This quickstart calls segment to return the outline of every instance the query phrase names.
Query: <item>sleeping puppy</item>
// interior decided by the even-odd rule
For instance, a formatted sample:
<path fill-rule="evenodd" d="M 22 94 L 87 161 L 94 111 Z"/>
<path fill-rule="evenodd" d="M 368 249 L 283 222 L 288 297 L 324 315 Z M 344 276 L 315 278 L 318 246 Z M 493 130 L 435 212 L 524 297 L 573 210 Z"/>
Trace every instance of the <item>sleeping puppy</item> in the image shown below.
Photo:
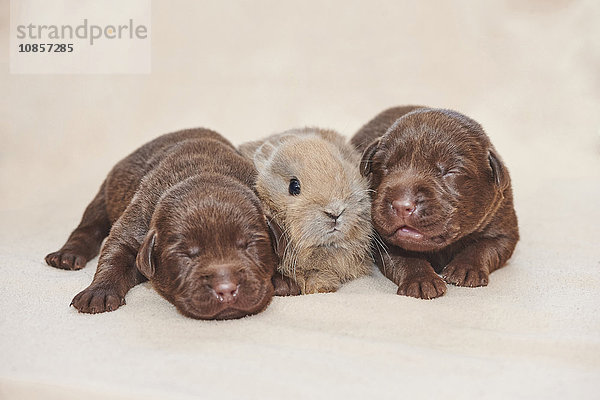
<path fill-rule="evenodd" d="M 504 265 L 512 254 L 519 237 L 517 219 L 513 205 L 512 192 L 508 171 L 482 128 L 477 122 L 455 111 L 408 106 L 389 109 L 381 113 L 359 130 L 352 139 L 352 144 L 362 152 L 361 172 L 371 180 L 373 225 L 384 243 L 374 248 L 374 256 L 379 267 L 386 277 L 399 285 L 398 294 L 427 299 L 443 295 L 447 289 L 444 281 L 452 284 L 471 287 L 487 285 L 490 273 Z M 435 273 L 441 273 L 443 280 Z"/>
<path fill-rule="evenodd" d="M 109 174 L 95 197 L 85 211 L 81 222 L 60 250 L 45 257 L 49 265 L 64 269 L 80 269 L 97 254 L 104 237 L 108 236 L 99 258 L 97 271 L 90 286 L 74 297 L 72 305 L 82 313 L 97 313 L 114 310 L 125 303 L 125 294 L 135 285 L 148 279 L 162 296 L 175 305 L 183 315 L 201 319 L 221 319 L 236 318 L 259 312 L 269 304 L 274 290 L 271 280 L 277 264 L 264 214 L 259 200 L 252 190 L 256 174 L 252 163 L 244 159 L 227 140 L 215 132 L 204 129 L 191 129 L 164 135 L 146 144 L 118 163 Z"/>

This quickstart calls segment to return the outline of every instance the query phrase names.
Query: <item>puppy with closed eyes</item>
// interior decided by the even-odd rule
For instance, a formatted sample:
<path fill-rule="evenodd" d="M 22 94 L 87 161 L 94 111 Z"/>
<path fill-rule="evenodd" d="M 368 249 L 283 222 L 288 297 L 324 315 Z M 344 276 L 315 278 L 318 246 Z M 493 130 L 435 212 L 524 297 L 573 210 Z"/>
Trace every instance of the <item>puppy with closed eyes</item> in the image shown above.
<path fill-rule="evenodd" d="M 125 304 L 125 294 L 134 286 L 149 279 L 156 290 L 186 316 L 201 319 L 231 319 L 260 312 L 269 304 L 274 292 L 272 281 L 278 259 L 272 248 L 269 231 L 260 201 L 252 190 L 256 174 L 252 163 L 243 158 L 227 140 L 217 133 L 206 129 L 191 129 L 164 135 L 144 145 L 121 161 L 111 170 L 96 196 L 85 210 L 82 220 L 61 249 L 46 256 L 47 263 L 57 268 L 75 270 L 83 268 L 88 261 L 97 255 L 104 237 L 108 237 L 101 251 L 95 276 L 89 287 L 75 296 L 71 304 L 80 312 L 92 314 L 115 310 Z"/>
<path fill-rule="evenodd" d="M 490 273 L 504 265 L 511 256 L 519 238 L 517 219 L 514 207 L 509 173 L 481 126 L 470 118 L 455 111 L 414 106 L 390 108 L 378 115 L 355 134 L 350 142 L 362 153 L 361 172 L 370 178 L 372 192 L 372 219 L 374 227 L 386 245 L 374 247 L 374 257 L 383 274 L 399 286 L 397 294 L 427 299 L 438 297 L 446 292 L 445 282 L 460 286 L 474 287 L 487 285 Z"/>

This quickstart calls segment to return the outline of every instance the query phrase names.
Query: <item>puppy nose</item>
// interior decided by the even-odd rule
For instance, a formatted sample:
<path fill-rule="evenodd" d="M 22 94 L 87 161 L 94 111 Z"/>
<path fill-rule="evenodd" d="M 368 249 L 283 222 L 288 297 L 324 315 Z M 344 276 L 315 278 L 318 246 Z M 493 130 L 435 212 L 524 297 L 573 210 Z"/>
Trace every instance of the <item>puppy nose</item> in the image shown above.
<path fill-rule="evenodd" d="M 223 303 L 230 303 L 234 302 L 237 296 L 238 292 L 238 285 L 230 281 L 224 281 L 226 282 L 221 282 L 212 287 L 216 295 L 218 300 Z"/>
<path fill-rule="evenodd" d="M 400 200 L 395 200 L 392 202 L 392 206 L 397 214 L 405 217 L 413 214 L 416 209 L 416 205 L 414 201 L 410 199 L 402 199 Z"/>
<path fill-rule="evenodd" d="M 209 286 L 213 289 L 215 297 L 222 303 L 233 303 L 237 298 L 239 286 L 235 273 L 232 267 L 228 265 L 220 265 L 215 268 L 213 275 L 210 277 Z"/>

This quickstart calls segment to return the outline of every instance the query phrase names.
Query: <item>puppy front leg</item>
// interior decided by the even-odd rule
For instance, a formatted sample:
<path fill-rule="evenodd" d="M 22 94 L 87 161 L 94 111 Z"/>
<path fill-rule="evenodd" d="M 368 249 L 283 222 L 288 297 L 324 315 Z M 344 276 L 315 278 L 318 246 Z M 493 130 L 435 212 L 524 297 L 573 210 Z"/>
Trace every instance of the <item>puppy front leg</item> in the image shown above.
<path fill-rule="evenodd" d="M 134 286 L 147 279 L 138 270 L 136 266 L 136 257 L 142 241 L 148 229 L 144 216 L 144 211 L 135 205 L 131 205 L 113 227 L 101 252 L 96 273 L 91 284 L 84 290 L 74 297 L 71 304 L 78 310 L 85 313 L 99 313 L 107 311 L 113 311 L 125 303 L 125 294 Z"/>
<path fill-rule="evenodd" d="M 375 251 L 375 261 L 382 273 L 389 279 L 398 285 L 397 294 L 418 298 L 427 299 L 431 299 L 442 296 L 446 291 L 446 285 L 442 279 L 436 274 L 431 264 L 424 259 L 409 257 L 399 254 L 395 254 L 394 250 L 390 249 L 392 253 Z"/>
<path fill-rule="evenodd" d="M 78 294 L 74 297 L 71 304 L 78 310 L 85 313 L 99 313 L 107 311 L 113 311 L 125 303 L 125 295 L 132 287 L 145 280 L 145 277 L 136 269 L 135 264 L 137 250 L 130 245 L 113 238 L 113 240 L 109 237 L 103 249 L 95 276 L 90 286 Z"/>
<path fill-rule="evenodd" d="M 442 275 L 446 282 L 459 286 L 475 287 L 480 286 L 486 286 L 489 281 L 489 274 L 495 270 L 503 266 L 510 257 L 516 244 L 516 239 L 508 236 L 503 236 L 496 238 L 491 238 L 479 239 L 466 247 L 456 254 L 450 263 L 442 270 Z"/>

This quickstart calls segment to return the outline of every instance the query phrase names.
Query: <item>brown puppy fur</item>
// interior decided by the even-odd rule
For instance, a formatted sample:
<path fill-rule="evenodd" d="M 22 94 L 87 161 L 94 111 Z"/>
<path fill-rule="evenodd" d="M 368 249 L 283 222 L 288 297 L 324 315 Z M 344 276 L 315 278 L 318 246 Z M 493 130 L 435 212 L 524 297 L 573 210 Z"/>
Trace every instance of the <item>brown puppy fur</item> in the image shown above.
<path fill-rule="evenodd" d="M 340 135 L 333 131 L 314 128 L 292 130 L 240 146 L 241 153 L 253 160 L 258 170 L 256 190 L 263 203 L 275 236 L 275 245 L 281 260 L 278 270 L 291 280 L 287 281 L 290 294 L 326 292 L 336 291 L 343 283 L 368 273 L 370 268 L 369 248 L 372 231 L 370 220 L 370 199 L 368 193 L 368 180 L 361 176 L 359 169 L 360 154 Z M 293 192 L 292 181 L 296 181 L 297 192 Z M 285 292 L 283 286 L 275 290 Z"/>
<path fill-rule="evenodd" d="M 204 129 L 191 129 L 164 135 L 146 144 L 118 163 L 108 175 L 99 192 L 87 208 L 80 223 L 60 250 L 46 256 L 48 265 L 65 269 L 80 269 L 97 254 L 104 237 L 108 237 L 100 255 L 97 271 L 91 285 L 75 297 L 71 303 L 81 312 L 94 313 L 114 310 L 125 303 L 125 294 L 135 285 L 149 278 L 157 291 L 186 316 L 203 319 L 237 318 L 262 311 L 271 300 L 274 290 L 271 281 L 277 262 L 260 202 L 252 190 L 256 174 L 253 165 L 241 156 L 229 142 L 217 133 Z"/>
<path fill-rule="evenodd" d="M 398 294 L 428 299 L 443 295 L 447 289 L 445 283 L 435 272 L 441 273 L 446 282 L 460 286 L 484 286 L 488 284 L 489 274 L 504 265 L 512 254 L 519 237 L 517 219 L 513 205 L 512 191 L 508 171 L 480 125 L 471 119 L 454 111 L 408 106 L 389 109 L 381 113 L 359 130 L 351 141 L 363 154 L 360 171 L 371 178 L 373 225 L 386 245 L 375 246 L 374 255 L 378 266 L 389 279 L 399 285 Z"/>

